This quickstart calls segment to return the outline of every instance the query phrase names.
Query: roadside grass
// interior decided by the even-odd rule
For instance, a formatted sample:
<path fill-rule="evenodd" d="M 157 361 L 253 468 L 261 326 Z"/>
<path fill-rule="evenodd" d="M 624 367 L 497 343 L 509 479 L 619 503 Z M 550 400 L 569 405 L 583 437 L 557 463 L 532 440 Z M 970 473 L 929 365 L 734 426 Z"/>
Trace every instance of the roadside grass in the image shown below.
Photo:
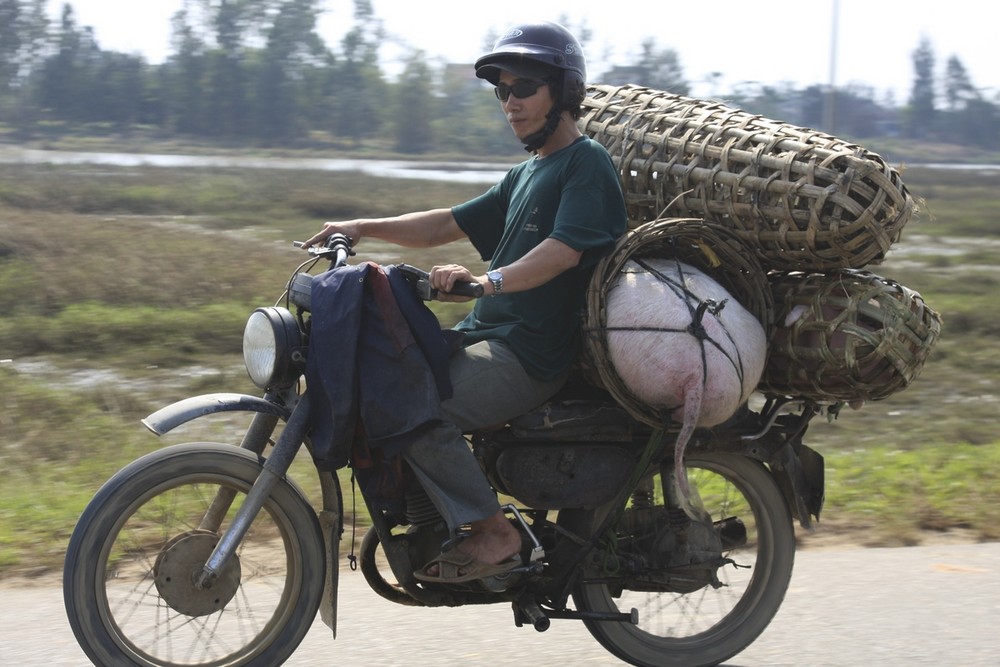
<path fill-rule="evenodd" d="M 4 436 L 0 451 L 4 477 L 0 499 L 0 573 L 11 566 L 17 569 L 50 568 L 58 566 L 75 519 L 99 484 L 120 460 L 140 453 L 142 449 L 131 428 L 125 425 L 145 406 L 136 405 L 125 392 L 113 396 L 98 387 L 84 391 L 50 387 L 22 377 L 11 369 L 0 366 L 0 389 L 6 402 L 2 419 Z"/>
<path fill-rule="evenodd" d="M 995 441 L 984 445 L 932 442 L 910 449 L 887 445 L 824 452 L 826 460 L 827 492 L 824 515 L 838 522 L 849 521 L 856 529 L 862 543 L 873 546 L 919 545 L 928 532 L 937 533 L 958 530 L 969 532 L 982 542 L 1000 539 L 1000 442 Z"/>
<path fill-rule="evenodd" d="M 232 419 L 209 420 L 162 440 L 150 435 L 138 420 L 168 402 L 206 391 L 255 391 L 240 366 L 242 324 L 252 308 L 277 302 L 285 282 L 305 255 L 290 243 L 313 234 L 325 219 L 387 214 L 450 205 L 480 193 L 484 186 L 430 181 L 377 179 L 353 173 L 274 170 L 182 169 L 0 165 L 0 344 L 0 386 L 4 399 L 0 453 L 5 479 L 0 485 L 0 577 L 58 568 L 73 523 L 99 485 L 126 462 L 176 439 L 234 441 L 243 426 Z M 917 381 L 904 391 L 856 411 L 845 409 L 832 424 L 817 420 L 805 440 L 827 459 L 827 501 L 823 519 L 861 528 L 867 544 L 913 544 L 931 531 L 961 530 L 982 541 L 1000 539 L 1000 440 L 996 432 L 997 381 L 1000 377 L 1000 349 L 995 344 L 1000 322 L 993 296 L 1000 280 L 1000 226 L 993 211 L 999 200 L 996 172 L 970 173 L 910 169 L 903 175 L 912 191 L 924 199 L 921 213 L 883 264 L 869 269 L 918 291 L 944 319 L 942 337 Z M 478 267 L 479 258 L 464 244 L 429 250 L 405 250 L 364 239 L 355 260 L 430 266 L 451 260 Z M 451 325 L 468 311 L 464 304 L 433 304 L 443 325 Z M 296 462 L 295 481 L 314 494 L 315 476 L 307 462 Z"/>
<path fill-rule="evenodd" d="M 484 191 L 483 185 L 424 180 L 378 178 L 357 172 L 279 169 L 136 167 L 33 165 L 0 165 L 0 206 L 37 213 L 41 211 L 105 216 L 124 215 L 164 215 L 194 222 L 210 223 L 212 230 L 252 227 L 262 232 L 315 231 L 317 220 L 388 215 L 458 203 Z"/>

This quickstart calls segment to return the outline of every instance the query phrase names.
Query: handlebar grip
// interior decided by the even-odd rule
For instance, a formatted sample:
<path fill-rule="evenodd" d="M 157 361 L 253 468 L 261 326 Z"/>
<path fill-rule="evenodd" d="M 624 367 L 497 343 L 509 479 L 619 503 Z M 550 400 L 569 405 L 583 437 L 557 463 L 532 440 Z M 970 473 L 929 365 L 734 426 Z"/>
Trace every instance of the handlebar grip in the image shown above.
<path fill-rule="evenodd" d="M 476 282 L 456 282 L 452 289 L 450 290 L 450 294 L 461 296 L 465 296 L 477 298 L 482 297 L 484 293 L 484 289 L 482 285 Z"/>

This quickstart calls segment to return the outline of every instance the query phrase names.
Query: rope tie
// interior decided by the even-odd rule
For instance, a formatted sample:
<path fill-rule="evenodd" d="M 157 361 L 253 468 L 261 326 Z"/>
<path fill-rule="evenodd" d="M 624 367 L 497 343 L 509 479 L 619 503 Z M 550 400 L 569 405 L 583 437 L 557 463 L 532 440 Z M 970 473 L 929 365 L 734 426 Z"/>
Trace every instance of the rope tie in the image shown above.
<path fill-rule="evenodd" d="M 703 319 L 706 312 L 710 313 L 714 316 L 718 316 L 728 302 L 728 299 L 724 299 L 720 302 L 717 302 L 713 299 L 706 299 L 699 304 L 691 323 L 687 328 L 687 332 L 702 342 L 710 338 L 709 337 L 703 325 Z"/>
<path fill-rule="evenodd" d="M 739 348 L 736 344 L 732 334 L 726 326 L 720 322 L 723 333 L 736 353 L 735 358 L 721 346 L 719 342 L 709 336 L 704 326 L 703 320 L 706 312 L 718 317 L 729 300 L 724 298 L 721 302 L 710 299 L 703 300 L 686 287 L 684 279 L 685 273 L 684 266 L 678 259 L 673 259 L 680 280 L 676 280 L 664 274 L 641 259 L 635 257 L 634 262 L 666 286 L 680 299 L 685 303 L 692 320 L 686 327 L 679 329 L 648 327 L 622 328 L 608 327 L 607 331 L 623 330 L 642 331 L 655 331 L 681 333 L 688 333 L 700 342 L 703 374 L 702 381 L 704 386 L 707 382 L 707 372 L 706 343 L 709 344 L 725 357 L 732 367 L 742 387 L 744 381 L 745 371 Z"/>

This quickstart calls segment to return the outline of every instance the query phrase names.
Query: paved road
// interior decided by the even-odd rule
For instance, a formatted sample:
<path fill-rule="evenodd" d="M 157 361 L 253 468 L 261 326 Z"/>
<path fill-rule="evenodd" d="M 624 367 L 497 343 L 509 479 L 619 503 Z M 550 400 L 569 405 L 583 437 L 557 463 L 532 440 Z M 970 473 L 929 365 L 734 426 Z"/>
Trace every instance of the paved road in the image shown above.
<path fill-rule="evenodd" d="M 731 667 L 782 666 L 972 667 L 1000 666 L 1000 543 L 887 549 L 806 550 L 799 553 L 791 587 L 778 616 L 757 642 L 727 664 Z M 480 665 L 520 667 L 550 663 L 578 666 L 618 664 L 574 621 L 553 621 L 552 629 L 542 634 L 512 625 L 508 607 L 441 609 L 408 609 L 387 603 L 366 588 L 360 574 L 344 572 L 339 639 L 334 640 L 319 620 L 287 666 L 314 667 L 333 665 L 466 667 Z M 0 590 L 0 664 L 4 667 L 83 667 L 88 664 L 75 642 L 64 615 L 60 590 L 52 587 L 21 588 L 4 585 Z"/>

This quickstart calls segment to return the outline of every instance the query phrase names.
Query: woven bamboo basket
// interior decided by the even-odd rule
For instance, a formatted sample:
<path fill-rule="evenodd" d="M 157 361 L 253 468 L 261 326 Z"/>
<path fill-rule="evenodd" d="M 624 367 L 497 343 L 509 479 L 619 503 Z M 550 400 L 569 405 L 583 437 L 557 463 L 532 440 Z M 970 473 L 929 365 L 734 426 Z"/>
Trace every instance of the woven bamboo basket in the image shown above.
<path fill-rule="evenodd" d="M 633 417 L 647 424 L 658 427 L 670 422 L 669 411 L 648 405 L 641 400 L 628 388 L 617 374 L 610 359 L 606 327 L 608 290 L 617 281 L 627 261 L 640 258 L 675 258 L 706 273 L 723 287 L 762 324 L 768 341 L 773 334 L 774 311 L 773 298 L 766 274 L 755 257 L 728 228 L 696 219 L 665 219 L 650 222 L 635 228 L 621 240 L 615 250 L 597 265 L 587 291 L 587 306 L 584 324 L 584 345 L 580 365 L 588 381 L 607 390 Z"/>
<path fill-rule="evenodd" d="M 819 402 L 849 402 L 879 400 L 905 388 L 917 378 L 941 331 L 941 316 L 926 305 L 918 293 L 895 282 L 864 270 L 838 270 L 833 272 L 772 274 L 770 278 L 778 326 L 770 340 L 768 362 L 758 389 L 766 394 L 806 397 Z"/>
<path fill-rule="evenodd" d="M 757 254 L 765 270 L 791 271 L 860 268 L 881 261 L 913 213 L 916 205 L 897 173 L 880 156 L 826 134 L 771 120 L 720 104 L 635 86 L 592 85 L 584 102 L 580 130 L 606 147 L 618 168 L 632 226 L 665 217 L 695 217 L 729 226 Z"/>

